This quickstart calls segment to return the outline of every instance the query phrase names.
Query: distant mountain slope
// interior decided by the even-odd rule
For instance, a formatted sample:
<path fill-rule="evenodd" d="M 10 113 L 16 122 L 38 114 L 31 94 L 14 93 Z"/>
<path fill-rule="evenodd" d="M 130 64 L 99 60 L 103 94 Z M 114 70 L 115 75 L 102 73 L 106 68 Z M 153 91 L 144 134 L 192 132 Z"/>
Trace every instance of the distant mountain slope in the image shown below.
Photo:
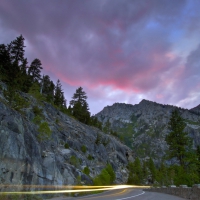
<path fill-rule="evenodd" d="M 197 114 L 194 109 L 189 110 L 180 108 L 170 105 L 164 105 L 153 102 L 147 100 L 143 100 L 138 104 L 134 105 L 121 103 L 116 103 L 111 106 L 107 106 L 100 112 L 96 114 L 96 118 L 104 124 L 109 120 L 113 129 L 123 135 L 125 139 L 125 143 L 131 147 L 137 156 L 144 159 L 148 158 L 150 156 L 159 161 L 164 154 L 167 149 L 167 146 L 165 140 L 165 136 L 169 133 L 168 126 L 168 122 L 170 118 L 172 111 L 176 108 L 178 109 L 185 121 L 187 125 L 185 129 L 193 139 L 194 148 L 195 147 L 200 144 L 200 115 Z"/>
<path fill-rule="evenodd" d="M 200 105 L 199 105 L 191 109 L 189 110 L 192 111 L 192 112 L 200 115 Z"/>

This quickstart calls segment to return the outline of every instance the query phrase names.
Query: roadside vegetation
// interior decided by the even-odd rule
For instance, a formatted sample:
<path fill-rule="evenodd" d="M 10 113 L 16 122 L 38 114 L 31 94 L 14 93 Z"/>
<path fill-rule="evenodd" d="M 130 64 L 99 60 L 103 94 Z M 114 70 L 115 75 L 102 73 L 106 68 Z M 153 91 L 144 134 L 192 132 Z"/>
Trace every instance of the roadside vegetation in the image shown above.
<path fill-rule="evenodd" d="M 195 151 L 192 147 L 192 142 L 190 138 L 184 130 L 186 125 L 184 120 L 176 109 L 172 113 L 168 126 L 170 132 L 165 139 L 169 147 L 167 151 L 165 157 L 163 157 L 163 162 L 159 166 L 155 166 L 152 157 L 148 160 L 144 161 L 140 161 L 137 157 L 134 162 L 128 164 L 129 173 L 128 184 L 144 185 L 147 184 L 159 186 L 177 185 L 186 185 L 190 186 L 200 183 L 200 149 L 199 145 Z"/>

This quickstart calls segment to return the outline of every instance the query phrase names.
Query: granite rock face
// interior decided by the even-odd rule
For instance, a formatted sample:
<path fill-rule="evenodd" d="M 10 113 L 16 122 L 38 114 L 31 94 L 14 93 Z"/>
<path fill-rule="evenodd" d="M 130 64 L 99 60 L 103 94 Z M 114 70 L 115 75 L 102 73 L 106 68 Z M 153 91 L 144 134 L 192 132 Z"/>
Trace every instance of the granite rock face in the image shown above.
<path fill-rule="evenodd" d="M 174 109 L 178 109 L 185 122 L 187 125 L 185 130 L 193 140 L 193 146 L 195 149 L 197 145 L 200 145 L 200 124 L 199 105 L 195 108 L 190 110 L 179 108 L 175 106 L 168 105 L 164 105 L 153 102 L 146 100 L 142 100 L 139 104 L 133 105 L 130 104 L 116 103 L 111 106 L 107 106 L 100 112 L 96 114 L 96 117 L 105 125 L 107 121 L 109 121 L 113 129 L 123 135 L 125 139 L 125 143 L 129 145 L 133 150 L 136 156 L 144 159 L 148 159 L 150 157 L 154 158 L 155 161 L 160 162 L 161 159 L 168 147 L 165 141 L 165 137 L 169 132 L 168 128 L 168 124 L 171 114 Z"/>
<path fill-rule="evenodd" d="M 126 183 L 128 176 L 128 171 L 126 168 L 129 158 L 131 158 L 132 152 L 128 147 L 121 143 L 113 137 L 105 134 L 98 129 L 81 123 L 65 114 L 59 111 L 51 105 L 45 102 L 38 103 L 32 96 L 25 94 L 20 94 L 31 104 L 27 107 L 17 111 L 11 107 L 4 97 L 2 90 L 0 90 L 0 184 L 7 185 L 7 184 L 22 185 L 76 185 L 78 179 L 83 184 L 92 184 L 92 178 L 99 174 L 108 162 L 112 165 L 117 175 L 116 183 Z M 33 106 L 37 106 L 42 112 L 42 121 L 47 122 L 51 132 L 50 138 L 41 140 L 37 139 L 39 134 L 38 129 L 39 125 L 35 124 L 33 121 L 37 115 L 33 111 Z M 90 170 L 89 176 L 82 172 L 86 165 Z M 83 151 L 84 147 L 87 150 Z"/>

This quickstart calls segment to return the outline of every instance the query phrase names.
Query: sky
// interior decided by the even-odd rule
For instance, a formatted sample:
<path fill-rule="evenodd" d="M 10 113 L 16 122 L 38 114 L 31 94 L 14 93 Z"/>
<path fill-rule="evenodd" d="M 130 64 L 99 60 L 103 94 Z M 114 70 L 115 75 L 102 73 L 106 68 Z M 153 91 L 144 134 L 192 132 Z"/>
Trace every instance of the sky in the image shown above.
<path fill-rule="evenodd" d="M 7 44 L 18 37 L 21 33 L 25 39 L 25 55 L 30 63 L 36 58 L 41 60 L 43 69 L 42 74 L 49 75 L 55 84 L 59 78 L 68 104 L 77 88 L 81 86 L 87 95 L 91 114 L 95 114 L 103 109 L 106 105 L 111 105 L 116 102 L 122 103 L 137 104 L 143 99 L 165 104 L 170 104 L 189 109 L 194 107 L 200 104 L 200 0 L 194 0 L 75 0 L 0 0 L 0 44 Z"/>

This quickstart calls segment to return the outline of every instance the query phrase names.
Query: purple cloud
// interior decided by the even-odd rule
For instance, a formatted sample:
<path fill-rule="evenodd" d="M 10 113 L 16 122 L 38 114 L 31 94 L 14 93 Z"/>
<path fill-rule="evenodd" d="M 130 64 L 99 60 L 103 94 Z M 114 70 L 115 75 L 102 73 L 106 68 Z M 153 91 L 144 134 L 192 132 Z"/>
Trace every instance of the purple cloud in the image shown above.
<path fill-rule="evenodd" d="M 199 21 L 200 15 L 198 9 L 200 5 L 197 1 L 185 0 L 170 1 L 166 0 L 155 0 L 151 1 L 145 0 L 128 1 L 112 0 L 85 0 L 79 1 L 75 0 L 41 1 L 37 0 L 23 1 L 2 0 L 0 3 L 0 31 L 1 43 L 8 43 L 20 34 L 24 36 L 26 40 L 26 55 L 30 63 L 35 58 L 39 58 L 42 62 L 45 74 L 49 74 L 54 81 L 59 78 L 61 80 L 67 100 L 70 101 L 74 91 L 77 87 L 82 86 L 88 95 L 88 99 L 92 114 L 100 111 L 105 105 L 117 102 L 137 103 L 143 98 L 167 104 L 174 104 L 188 108 L 196 106 L 199 102 L 197 97 L 199 97 L 199 57 L 200 49 L 199 33 L 200 29 Z"/>

